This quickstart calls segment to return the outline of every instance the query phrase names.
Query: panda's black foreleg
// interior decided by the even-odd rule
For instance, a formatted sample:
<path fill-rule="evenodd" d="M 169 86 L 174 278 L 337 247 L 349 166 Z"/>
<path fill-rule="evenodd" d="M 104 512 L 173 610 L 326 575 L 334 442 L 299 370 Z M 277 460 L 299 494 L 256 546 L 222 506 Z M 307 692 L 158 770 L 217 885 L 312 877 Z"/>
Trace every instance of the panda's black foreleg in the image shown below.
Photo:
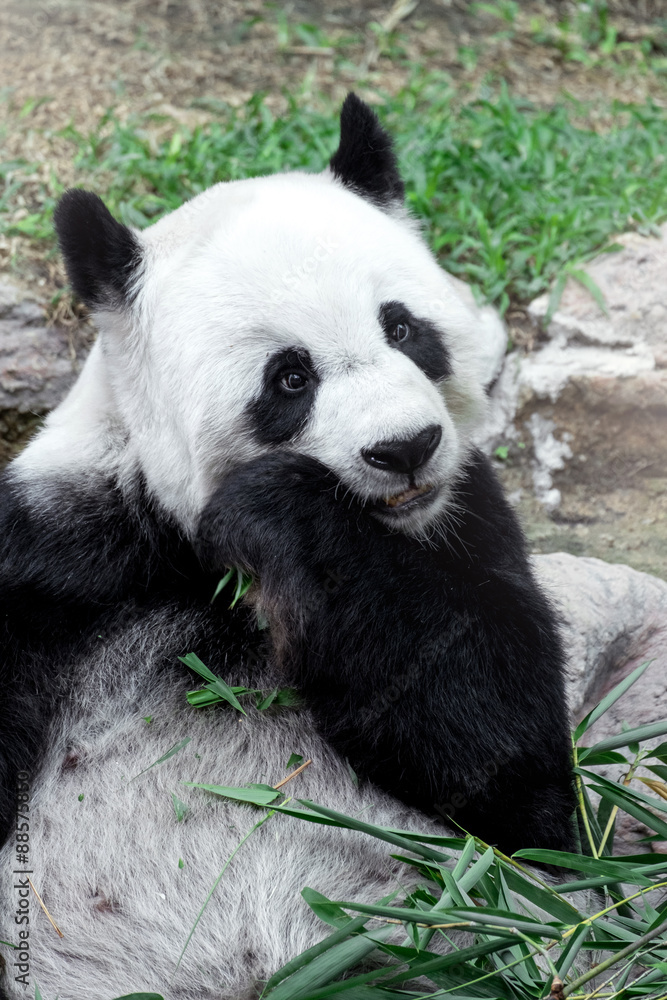
<path fill-rule="evenodd" d="M 553 613 L 532 577 L 518 527 L 485 460 L 473 455 L 459 490 L 456 530 L 427 545 L 386 528 L 361 505 L 338 496 L 336 480 L 322 465 L 302 456 L 273 454 L 240 468 L 217 490 L 202 518 L 198 547 L 207 564 L 236 564 L 252 571 L 260 580 L 260 602 L 269 618 L 276 657 L 294 674 L 327 737 L 362 773 L 409 804 L 451 819 L 506 851 L 537 846 L 569 851 L 574 846 L 571 819 L 574 803 L 562 670 L 563 656 Z"/>

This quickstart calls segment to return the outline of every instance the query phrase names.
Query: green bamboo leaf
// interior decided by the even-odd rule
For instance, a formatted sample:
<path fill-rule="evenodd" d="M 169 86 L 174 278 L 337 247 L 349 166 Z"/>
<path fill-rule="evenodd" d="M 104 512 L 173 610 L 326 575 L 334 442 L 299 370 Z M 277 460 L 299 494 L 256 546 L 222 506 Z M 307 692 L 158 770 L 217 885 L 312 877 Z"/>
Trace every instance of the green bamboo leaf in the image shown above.
<path fill-rule="evenodd" d="M 391 977 L 386 983 L 391 984 L 396 984 L 413 978 L 417 975 L 431 977 L 436 974 L 458 966 L 462 966 L 468 961 L 491 954 L 507 948 L 507 938 L 504 933 L 486 941 L 448 953 L 447 955 L 434 957 L 430 952 L 417 952 L 413 949 L 393 947 L 385 945 L 382 950 L 387 951 L 396 957 L 408 963 L 410 968 Z"/>
<path fill-rule="evenodd" d="M 227 571 L 227 572 L 222 578 L 219 582 L 211 598 L 210 603 L 212 604 L 219 595 L 220 593 L 229 582 L 236 571 L 233 567 Z"/>
<path fill-rule="evenodd" d="M 591 925 L 585 924 L 574 934 L 565 948 L 559 957 L 557 964 L 557 973 L 563 980 L 576 960 L 588 935 L 591 931 Z"/>
<path fill-rule="evenodd" d="M 616 735 L 608 737 L 586 750 L 579 753 L 579 761 L 583 763 L 588 755 L 627 746 L 633 743 L 655 738 L 667 734 L 667 720 L 662 720 L 632 729 Z"/>
<path fill-rule="evenodd" d="M 196 654 L 191 652 L 183 656 L 179 656 L 178 659 L 195 672 L 211 683 L 215 683 L 219 679 L 200 659 Z"/>
<path fill-rule="evenodd" d="M 315 990 L 330 983 L 337 977 L 349 971 L 368 955 L 377 949 L 379 943 L 388 937 L 393 928 L 385 927 L 369 932 L 360 933 L 356 936 L 340 942 L 314 958 L 305 966 L 274 988 L 270 994 L 271 1000 L 311 1000 Z"/>
<path fill-rule="evenodd" d="M 363 929 L 369 918 L 364 917 L 351 918 L 341 910 L 345 918 L 345 923 L 322 941 L 303 952 L 286 964 L 271 977 L 266 984 L 265 993 L 267 993 L 286 978 L 335 945 L 349 937 L 353 934 Z M 306 899 L 305 893 L 316 891 L 303 889 L 302 894 Z"/>
<path fill-rule="evenodd" d="M 527 900 L 563 923 L 572 923 L 578 920 L 583 920 L 584 916 L 572 904 L 565 900 L 554 890 L 550 891 L 531 881 L 513 867 L 506 865 L 503 869 L 503 875 L 510 889 L 523 899 Z"/>
<path fill-rule="evenodd" d="M 264 711 L 272 705 L 278 694 L 278 689 L 276 688 L 264 697 L 258 697 L 256 708 L 260 711 Z"/>
<path fill-rule="evenodd" d="M 613 790 L 602 785 L 592 786 L 593 790 L 616 805 L 627 813 L 633 816 L 660 836 L 660 840 L 667 840 L 667 823 L 657 817 L 647 809 L 641 806 L 629 796 L 621 794 L 619 789 Z M 621 878 L 625 881 L 631 880 L 624 874 Z M 642 884 L 636 880 L 633 884 Z"/>
<path fill-rule="evenodd" d="M 330 925 L 340 929 L 344 929 L 352 923 L 352 919 L 338 904 L 333 902 L 327 897 L 312 888 L 306 887 L 300 893 L 308 905 L 319 918 Z M 363 918 L 355 918 L 358 920 Z"/>
<path fill-rule="evenodd" d="M 231 687 L 220 677 L 212 673 L 206 665 L 194 654 L 194 653 L 190 653 L 185 656 L 179 657 L 180 661 L 210 682 L 207 686 L 208 691 L 214 693 L 244 715 L 246 714 Z"/>
<path fill-rule="evenodd" d="M 551 924 L 542 924 L 520 914 L 508 914 L 507 911 L 497 912 L 488 907 L 472 908 L 454 907 L 438 911 L 423 911 L 401 907 L 366 904 L 350 901 L 337 901 L 338 906 L 362 913 L 408 923 L 430 925 L 466 923 L 479 928 L 492 928 L 493 933 L 514 935 L 517 928 L 527 934 L 535 934 L 560 940 L 561 932 Z"/>
<path fill-rule="evenodd" d="M 175 793 L 172 793 L 172 802 L 175 814 L 178 822 L 182 822 L 190 811 L 190 807 L 179 798 L 177 797 Z"/>
<path fill-rule="evenodd" d="M 147 993 L 144 992 L 140 993 L 135 993 L 116 998 L 116 1000 L 164 1000 L 161 994 L 153 993 Z M 36 1000 L 40 1000 L 39 999 L 36 994 Z"/>
<path fill-rule="evenodd" d="M 616 764 L 629 765 L 628 758 L 617 751 L 603 751 L 599 753 L 594 753 L 591 749 L 588 753 L 587 748 L 579 748 L 582 752 L 587 751 L 585 754 L 585 761 L 588 766 L 598 766 L 612 764 Z"/>
<path fill-rule="evenodd" d="M 550 293 L 547 309 L 543 322 L 543 327 L 547 329 L 560 303 L 567 280 L 568 275 L 565 271 L 561 271 L 558 275 Z"/>
<path fill-rule="evenodd" d="M 351 817 L 307 800 L 298 800 L 301 805 L 327 818 L 334 820 L 343 827 L 365 833 L 375 838 L 382 840 L 431 860 L 442 862 L 448 861 L 448 856 L 421 843 L 411 841 L 401 835 L 395 834 L 385 828 L 379 827 L 362 821 L 355 817 Z"/>
<path fill-rule="evenodd" d="M 581 871 L 592 876 L 610 876 L 616 881 L 629 881 L 636 884 L 633 880 L 639 877 L 642 881 L 638 884 L 647 884 L 648 882 L 644 875 L 638 873 L 637 865 L 628 865 L 624 859 L 595 859 L 589 856 L 572 854 L 567 852 L 532 848 L 515 852 L 513 857 L 526 859 L 577 871 Z"/>
<path fill-rule="evenodd" d="M 132 781 L 144 774 L 154 767 L 168 760 L 181 750 L 191 742 L 191 737 L 186 737 L 175 745 L 162 756 L 129 780 Z"/>
<path fill-rule="evenodd" d="M 655 758 L 661 760 L 665 764 L 667 764 L 667 742 L 661 744 L 657 747 L 652 750 L 650 750 L 647 759 Z"/>
<path fill-rule="evenodd" d="M 214 794 L 237 801 L 252 804 L 258 806 L 269 806 L 279 798 L 283 797 L 281 792 L 267 785 L 254 785 L 243 787 L 231 787 L 200 783 L 184 782 L 189 787 L 200 788 Z"/>
<path fill-rule="evenodd" d="M 640 800 L 647 805 L 667 814 L 667 801 L 653 797 L 635 787 L 631 788 L 609 780 L 604 777 L 593 772 L 589 772 L 585 769 L 577 768 L 576 770 L 581 774 L 586 776 L 590 779 L 592 788 L 594 783 L 611 789 L 630 801 Z"/>
<path fill-rule="evenodd" d="M 577 743 L 586 730 L 610 709 L 643 674 L 654 660 L 648 660 L 639 666 L 611 690 L 599 703 L 577 726 L 574 733 L 574 742 Z M 582 747 L 580 752 L 584 752 Z M 590 750 L 585 751 L 589 754 Z"/>
<path fill-rule="evenodd" d="M 230 609 L 233 609 L 241 598 L 248 592 L 253 583 L 253 578 L 245 575 L 241 570 L 237 570 L 237 583 L 233 600 L 230 605 Z"/>

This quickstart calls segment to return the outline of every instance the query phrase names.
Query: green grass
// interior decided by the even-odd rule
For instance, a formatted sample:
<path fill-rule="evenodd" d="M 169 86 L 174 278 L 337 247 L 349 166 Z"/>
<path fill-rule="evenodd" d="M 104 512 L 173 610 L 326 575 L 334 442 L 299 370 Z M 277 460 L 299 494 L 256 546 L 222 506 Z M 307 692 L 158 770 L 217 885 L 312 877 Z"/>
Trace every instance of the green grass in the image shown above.
<path fill-rule="evenodd" d="M 550 287 L 555 280 L 607 247 L 614 235 L 633 227 L 648 232 L 667 218 L 667 112 L 655 106 L 613 108 L 610 127 L 601 133 L 576 125 L 579 109 L 572 104 L 541 111 L 510 95 L 504 87 L 484 100 L 458 107 L 444 77 L 420 76 L 395 97 L 385 97 L 379 113 L 395 136 L 412 211 L 425 222 L 425 234 L 444 267 L 470 282 L 482 297 L 505 309 L 510 302 L 526 302 Z M 286 169 L 321 170 L 336 146 L 338 128 L 335 110 L 321 101 L 318 108 L 293 101 L 285 118 L 275 118 L 259 94 L 238 110 L 220 106 L 216 120 L 192 130 L 165 119 L 145 118 L 120 122 L 108 111 L 93 134 L 84 135 L 71 128 L 63 134 L 71 143 L 77 183 L 99 192 L 118 216 L 128 224 L 144 226 L 217 181 L 260 175 Z M 46 251 L 53 241 L 51 218 L 60 187 L 56 178 L 41 182 L 30 163 L 0 163 L 0 231 L 41 241 Z M 21 195 L 27 202 L 27 216 L 13 220 Z"/>

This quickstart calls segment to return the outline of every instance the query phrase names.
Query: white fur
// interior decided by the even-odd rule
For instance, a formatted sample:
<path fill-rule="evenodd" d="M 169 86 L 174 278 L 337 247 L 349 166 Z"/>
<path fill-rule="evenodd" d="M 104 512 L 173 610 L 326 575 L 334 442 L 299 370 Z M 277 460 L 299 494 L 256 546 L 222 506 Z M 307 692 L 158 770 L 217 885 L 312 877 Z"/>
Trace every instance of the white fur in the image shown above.
<path fill-rule="evenodd" d="M 265 359 L 279 347 L 306 347 L 323 376 L 314 411 L 301 437 L 290 444 L 330 465 L 349 489 L 371 500 L 405 489 L 405 478 L 370 467 L 360 453 L 382 440 L 410 437 L 432 423 L 443 426 L 442 442 L 418 480 L 442 487 L 440 503 L 412 516 L 413 528 L 433 519 L 442 507 L 484 404 L 475 364 L 476 320 L 407 217 L 387 214 L 339 185 L 328 176 L 295 173 L 217 185 L 138 235 L 147 257 L 134 307 L 127 313 L 98 312 L 101 339 L 71 397 L 49 417 L 44 431 L 18 461 L 16 468 L 30 478 L 36 473 L 115 466 L 121 480 L 142 469 L 150 489 L 189 533 L 221 475 L 233 464 L 259 453 L 243 409 L 260 390 Z M 442 329 L 454 372 L 439 391 L 411 361 L 387 344 L 378 321 L 379 304 L 395 299 Z"/>
<path fill-rule="evenodd" d="M 312 766 L 285 788 L 296 798 L 305 798 L 394 828 L 433 829 L 434 824 L 370 786 L 356 789 L 345 766 L 317 734 L 307 710 L 281 709 L 265 715 L 248 707 L 248 719 L 229 709 L 193 710 L 186 704 L 187 676 L 160 680 L 157 666 L 166 649 L 197 648 L 198 620 L 164 611 L 110 639 L 102 636 L 98 653 L 80 665 L 76 699 L 51 727 L 45 764 L 32 782 L 30 857 L 33 882 L 65 937 L 60 939 L 30 894 L 30 981 L 39 983 L 44 1000 L 104 1000 L 141 990 L 161 992 L 167 1000 L 247 1000 L 262 992 L 254 986 L 328 931 L 300 897 L 301 889 L 309 885 L 332 898 L 374 901 L 415 881 L 411 873 L 390 858 L 390 846 L 361 835 L 276 815 L 251 836 L 228 867 L 203 916 L 177 972 L 175 963 L 211 887 L 238 843 L 264 813 L 251 807 L 235 804 L 181 784 L 186 781 L 230 785 L 280 781 L 293 751 L 313 760 Z M 1 852 L 0 939 L 15 940 L 14 849 L 11 843 Z M 135 777 L 187 735 L 192 741 L 169 760 Z M 172 791 L 192 808 L 185 821 L 178 822 L 172 804 Z M 27 996 L 9 975 L 2 981 L 12 1000 Z M 69 746 L 80 756 L 76 768 L 62 770 Z M 263 685 L 270 691 L 277 678 L 267 676 Z"/>

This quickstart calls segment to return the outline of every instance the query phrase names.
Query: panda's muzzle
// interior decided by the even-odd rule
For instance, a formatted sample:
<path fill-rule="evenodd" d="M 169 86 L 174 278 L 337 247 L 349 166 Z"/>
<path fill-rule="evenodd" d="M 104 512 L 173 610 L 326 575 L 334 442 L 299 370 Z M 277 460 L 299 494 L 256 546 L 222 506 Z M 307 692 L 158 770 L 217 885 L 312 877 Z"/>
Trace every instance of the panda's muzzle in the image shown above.
<path fill-rule="evenodd" d="M 404 439 L 396 439 L 385 442 L 381 442 L 370 448 L 362 450 L 362 456 L 369 465 L 389 472 L 409 475 L 411 482 L 416 471 L 428 462 L 435 452 L 442 438 L 442 426 L 433 424 L 427 427 L 412 438 Z"/>
<path fill-rule="evenodd" d="M 420 506 L 434 498 L 428 495 L 434 493 L 434 484 L 427 483 L 417 486 L 414 479 L 415 473 L 429 461 L 439 446 L 442 436 L 442 428 L 438 425 L 430 425 L 410 439 L 398 439 L 379 443 L 373 447 L 362 451 L 363 458 L 372 467 L 396 474 L 408 475 L 409 484 L 407 489 L 378 501 L 377 506 L 389 512 L 397 512 L 408 507 Z"/>

